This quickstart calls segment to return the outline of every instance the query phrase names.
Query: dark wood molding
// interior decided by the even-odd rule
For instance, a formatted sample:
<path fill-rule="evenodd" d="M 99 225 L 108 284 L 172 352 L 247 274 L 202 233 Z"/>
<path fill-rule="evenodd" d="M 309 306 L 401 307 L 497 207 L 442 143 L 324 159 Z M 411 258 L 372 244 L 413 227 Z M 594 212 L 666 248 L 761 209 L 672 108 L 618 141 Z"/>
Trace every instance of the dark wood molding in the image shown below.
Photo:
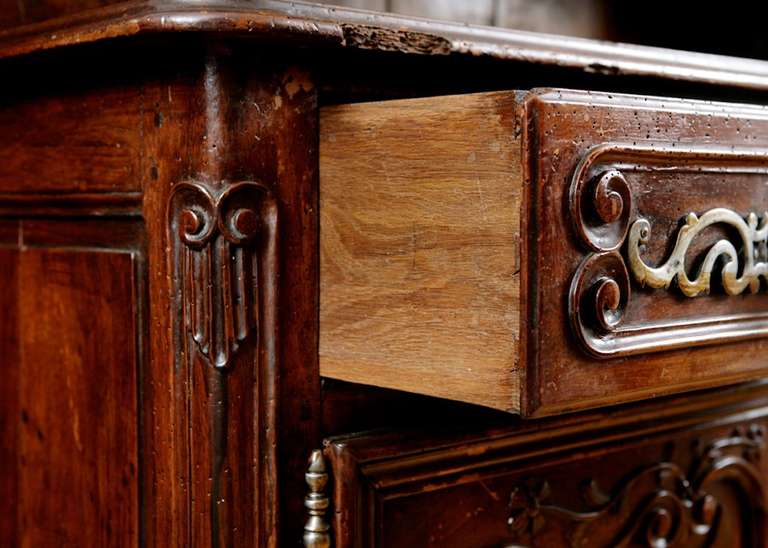
<path fill-rule="evenodd" d="M 142 194 L 138 192 L 109 193 L 105 192 L 83 193 L 38 193 L 32 194 L 20 193 L 0 193 L 0 216 L 7 218 L 52 217 L 100 217 L 129 216 L 136 217 L 141 215 Z"/>
<path fill-rule="evenodd" d="M 663 532 L 668 517 L 684 527 L 693 519 L 711 523 L 713 536 L 730 534 L 698 511 L 720 511 L 718 494 L 723 486 L 733 486 L 749 505 L 745 509 L 726 503 L 731 525 L 753 540 L 764 538 L 766 522 L 765 445 L 764 438 L 768 413 L 768 388 L 763 384 L 629 406 L 609 413 L 595 412 L 567 418 L 526 421 L 487 431 L 426 433 L 417 429 L 339 437 L 328 440 L 326 452 L 335 481 L 333 505 L 336 510 L 333 533 L 337 547 L 368 545 L 405 538 L 429 539 L 437 545 L 463 546 L 466 539 L 518 546 L 531 542 L 529 530 L 546 534 L 532 545 L 579 546 L 565 541 L 577 529 L 607 536 L 603 545 L 614 546 L 613 539 L 636 526 L 644 531 L 649 517 L 656 520 L 658 537 L 678 532 L 674 527 Z M 451 527 L 439 526 L 476 509 L 482 510 Z M 439 508 L 440 519 L 431 519 L 433 508 Z M 610 493 L 602 495 L 597 486 L 610 487 Z M 420 522 L 425 530 L 417 534 L 413 527 Z M 560 485 L 567 480 L 573 491 Z M 691 515 L 671 515 L 680 510 Z"/>
<path fill-rule="evenodd" d="M 409 54 L 440 56 L 452 55 L 489 57 L 546 66 L 563 67 L 612 76 L 635 75 L 761 90 L 768 89 L 768 62 L 699 53 L 685 53 L 659 48 L 627 45 L 495 28 L 490 28 L 319 5 L 306 2 L 275 0 L 244 1 L 238 0 L 197 2 L 193 8 L 185 0 L 130 0 L 95 9 L 84 10 L 72 7 L 50 20 L 0 31 L 0 58 L 59 47 L 121 37 L 162 32 L 220 32 L 235 37 L 267 37 L 271 42 L 296 43 L 341 48 L 393 51 Z"/>

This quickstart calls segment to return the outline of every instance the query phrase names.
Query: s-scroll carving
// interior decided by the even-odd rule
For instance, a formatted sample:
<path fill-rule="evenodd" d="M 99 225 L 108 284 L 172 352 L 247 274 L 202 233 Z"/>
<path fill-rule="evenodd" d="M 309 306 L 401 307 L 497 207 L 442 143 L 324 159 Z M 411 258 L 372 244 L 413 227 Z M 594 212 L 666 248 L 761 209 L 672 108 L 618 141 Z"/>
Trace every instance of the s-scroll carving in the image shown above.
<path fill-rule="evenodd" d="M 624 242 L 627 234 L 632 208 L 631 190 L 623 174 L 617 169 L 605 170 L 591 177 L 587 175 L 588 162 L 582 161 L 576 171 L 570 191 L 571 216 L 575 230 L 584 244 L 592 250 L 581 263 L 573 277 L 569 295 L 569 314 L 573 331 L 583 348 L 596 357 L 602 357 L 614 353 L 616 340 L 612 335 L 621 322 L 624 310 L 630 297 L 630 280 L 624 260 L 618 251 Z"/>
<path fill-rule="evenodd" d="M 637 219 L 632 225 L 629 238 L 628 256 L 632 271 L 638 283 L 654 288 L 667 288 L 674 281 L 686 297 L 693 297 L 709 293 L 712 275 L 717 261 L 725 259 L 720 272 L 723 288 L 728 295 L 739 295 L 748 288 L 753 294 L 760 290 L 760 279 L 768 279 L 768 263 L 765 256 L 766 244 L 768 237 L 768 213 L 764 213 L 762 220 L 758 221 L 758 216 L 751 212 L 745 220 L 737 212 L 724 208 L 713 208 L 699 217 L 694 213 L 689 213 L 683 226 L 679 229 L 674 247 L 668 259 L 657 267 L 648 266 L 641 257 L 641 247 L 650 240 L 651 223 L 643 218 Z M 708 251 L 693 280 L 689 278 L 686 266 L 686 253 L 697 235 L 709 227 L 718 224 L 730 226 L 738 235 L 739 250 L 729 239 L 718 240 Z"/>
<path fill-rule="evenodd" d="M 227 368 L 236 352 L 256 330 L 259 319 L 259 283 L 272 284 L 272 276 L 265 276 L 260 270 L 271 268 L 269 248 L 274 249 L 276 209 L 268 188 L 260 183 L 242 182 L 219 188 L 196 182 L 184 182 L 174 186 L 168 209 L 171 242 L 174 247 L 174 291 L 184 332 L 192 339 L 199 355 L 216 368 Z"/>

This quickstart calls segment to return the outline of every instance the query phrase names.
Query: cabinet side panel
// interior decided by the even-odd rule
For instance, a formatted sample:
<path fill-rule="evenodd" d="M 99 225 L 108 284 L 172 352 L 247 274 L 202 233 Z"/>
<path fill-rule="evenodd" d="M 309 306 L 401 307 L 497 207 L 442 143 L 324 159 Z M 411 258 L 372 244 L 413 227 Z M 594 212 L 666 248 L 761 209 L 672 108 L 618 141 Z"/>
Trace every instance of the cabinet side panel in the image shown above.
<path fill-rule="evenodd" d="M 19 488 L 18 512 L 23 546 L 138 546 L 138 498 L 136 308 L 134 259 L 132 253 L 31 249 L 20 252 L 19 275 L 19 316 L 21 360 L 18 365 L 20 414 L 18 430 Z"/>
<path fill-rule="evenodd" d="M 320 368 L 322 376 L 459 400 L 507 410 L 519 409 L 518 348 L 519 314 L 519 220 L 522 186 L 514 93 L 493 93 L 470 95 L 338 106 L 321 110 L 320 172 L 321 245 Z"/>

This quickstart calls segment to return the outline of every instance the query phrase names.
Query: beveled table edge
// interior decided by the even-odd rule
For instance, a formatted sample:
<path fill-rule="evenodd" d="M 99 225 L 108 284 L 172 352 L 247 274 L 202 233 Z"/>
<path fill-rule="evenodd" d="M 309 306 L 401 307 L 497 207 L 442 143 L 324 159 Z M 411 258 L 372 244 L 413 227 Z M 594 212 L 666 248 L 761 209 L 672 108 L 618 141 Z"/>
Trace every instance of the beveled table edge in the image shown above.
<path fill-rule="evenodd" d="M 617 43 L 439 21 L 308 3 L 279 0 L 259 0 L 250 2 L 243 0 L 131 0 L 116 4 L 0 31 L 0 59 L 55 48 L 132 35 L 174 32 L 212 32 L 235 36 L 269 37 L 270 41 L 308 45 L 390 51 L 418 55 L 458 55 L 487 57 L 540 65 L 565 67 L 599 74 L 644 76 L 741 88 L 768 90 L 768 62 L 764 61 Z"/>

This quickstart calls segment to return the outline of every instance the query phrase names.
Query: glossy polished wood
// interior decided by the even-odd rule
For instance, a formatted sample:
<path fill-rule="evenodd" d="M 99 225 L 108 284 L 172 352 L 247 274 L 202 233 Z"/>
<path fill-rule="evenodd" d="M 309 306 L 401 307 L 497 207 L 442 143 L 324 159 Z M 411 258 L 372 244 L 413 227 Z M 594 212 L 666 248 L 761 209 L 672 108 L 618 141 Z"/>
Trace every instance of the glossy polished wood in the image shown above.
<path fill-rule="evenodd" d="M 6 332 L 6 341 L 14 346 L 5 363 L 9 382 L 3 383 L 4 429 L 3 447 L 11 451 L 5 461 L 3 477 L 12 483 L 11 506 L 3 516 L 4 543 L 23 546 L 76 544 L 86 546 L 135 546 L 139 537 L 139 469 L 137 321 L 139 321 L 135 261 L 131 252 L 103 252 L 48 248 L 2 250 L 5 272 L 14 274 L 7 287 L 7 305 L 20 311 L 12 332 Z M 102 283 L 93 288 L 90 277 L 97 275 Z"/>
<path fill-rule="evenodd" d="M 766 111 L 764 107 L 623 95 L 546 90 L 533 95 L 526 107 L 531 124 L 526 125 L 529 178 L 534 181 L 528 199 L 529 217 L 525 217 L 527 277 L 528 364 L 540 364 L 528 378 L 528 408 L 548 415 L 582 406 L 616 403 L 626 394 L 629 399 L 724 384 L 764 374 L 766 290 L 729 296 L 719 281 L 714 281 L 711 293 L 688 298 L 678 289 L 651 288 L 632 273 L 629 246 L 636 250 L 640 242 L 632 239 L 638 220 L 649 225 L 641 254 L 650 265 L 662 264 L 669 257 L 677 234 L 691 214 L 702 215 L 714 208 L 728 208 L 744 220 L 765 202 L 763 178 L 766 167 Z M 760 259 L 759 243 L 742 244 L 732 228 L 720 224 L 698 235 L 687 250 L 684 268 L 693 279 L 713 245 L 725 240 Z M 603 174 L 617 170 L 622 176 L 601 188 Z M 616 210 L 600 216 L 600 209 L 613 199 Z M 712 280 L 725 277 L 718 266 Z M 740 253 L 732 255 L 739 263 L 747 264 Z M 552 337 L 566 344 L 552 344 Z"/>
<path fill-rule="evenodd" d="M 0 390 L 0 527 L 3 543 L 156 546 L 299 546 L 310 522 L 311 542 L 364 546 L 370 537 L 385 545 L 476 545 L 491 540 L 532 544 L 528 531 L 557 545 L 577 527 L 563 512 L 589 523 L 586 531 L 606 537 L 620 521 L 609 500 L 630 500 L 673 486 L 684 511 L 679 520 L 670 508 L 631 522 L 661 540 L 673 533 L 669 523 L 706 524 L 716 507 L 717 532 L 745 545 L 760 545 L 764 510 L 757 484 L 762 484 L 765 390 L 760 383 L 725 387 L 760 371 L 729 375 L 759 353 L 755 341 L 659 353 L 648 359 L 618 358 L 606 378 L 606 362 L 587 355 L 572 333 L 566 293 L 579 262 L 594 250 L 580 242 L 565 194 L 550 224 L 568 240 L 557 277 L 542 269 L 542 280 L 560 284 L 540 317 L 547 351 L 560 352 L 540 380 L 544 407 L 559 416 L 531 420 L 473 405 L 319 378 L 319 107 L 405 97 L 436 97 L 459 93 L 554 87 L 661 97 L 659 104 L 640 113 L 644 126 L 636 130 L 628 104 L 598 95 L 564 107 L 566 122 L 548 123 L 558 101 L 543 101 L 523 129 L 548 141 L 540 160 L 553 179 L 545 188 L 568 194 L 582 134 L 597 144 L 602 135 L 583 117 L 595 106 L 611 141 L 656 129 L 653 111 L 670 114 L 661 125 L 690 146 L 721 139 L 735 146 L 764 146 L 764 122 L 736 102 L 768 103 L 768 67 L 760 62 L 458 26 L 285 2 L 94 2 L 78 13 L 74 2 L 15 2 L 27 11 L 25 26 L 15 11 L 1 20 L 0 43 L 4 84 L 0 92 L 0 255 L 0 348 L 4 357 Z M 640 181 L 641 197 L 631 196 L 654 229 L 646 260 L 660 260 L 684 213 L 673 211 L 680 195 L 651 200 L 651 177 L 622 171 L 632 188 Z M 206 225 L 206 216 L 217 221 L 207 245 L 235 252 L 231 266 L 223 252 L 197 279 L 178 259 L 180 226 L 192 237 Z M 739 215 L 759 210 L 758 175 L 726 173 Z M 708 450 L 716 441 L 722 456 L 748 462 L 704 490 L 694 463 L 725 464 Z M 740 128 L 709 106 L 692 106 L 694 97 L 725 101 L 746 121 Z M 579 498 L 579 484 L 592 478 L 610 496 L 600 508 Z M 220 200 L 245 182 L 261 186 L 230 214 Z M 699 387 L 703 367 L 713 391 L 651 401 L 662 392 Z M 207 191 L 214 210 L 178 198 L 186 184 Z M 639 322 L 655 311 L 638 300 L 636 287 L 624 322 Z M 700 214 L 731 194 L 712 188 L 696 196 Z M 597 216 L 611 219 L 616 211 L 609 184 Z M 188 312 L 189 295 L 209 310 L 198 324 Z M 254 259 L 242 277 L 232 274 L 239 251 Z M 683 301 L 661 287 L 648 292 L 648 301 Z M 647 468 L 676 472 L 660 484 L 640 473 Z M 759 310 L 761 295 L 739 295 L 738 306 Z M 330 437 L 323 467 L 307 459 Z M 599 408 L 572 415 L 570 398 Z M 223 368 L 206 340 L 228 350 Z M 211 326 L 216 338 L 196 337 L 200 326 Z M 606 405 L 628 399 L 649 399 L 619 408 Z M 691 382 L 671 383 L 669 373 L 686 376 Z M 528 520 L 537 504 L 544 519 Z M 528 226 L 527 238 L 544 234 Z M 243 281 L 251 291 L 231 291 Z"/>
<path fill-rule="evenodd" d="M 495 58 L 550 67 L 567 67 L 588 73 L 613 77 L 640 76 L 763 90 L 768 89 L 768 62 L 689 52 L 683 54 L 670 50 L 500 29 L 476 27 L 455 23 L 414 19 L 387 14 L 325 6 L 308 2 L 279 0 L 212 0 L 190 4 L 187 0 L 135 1 L 112 3 L 108 0 L 102 0 L 105 6 L 97 9 L 96 0 L 85 10 L 75 0 L 63 0 L 40 22 L 0 31 L 0 57 L 14 56 L 35 51 L 123 37 L 162 32 L 200 32 L 219 31 L 235 37 L 266 37 L 267 41 L 290 45 L 298 42 L 306 45 L 381 51 L 433 56 L 458 55 Z M 77 12 L 73 17 L 55 17 L 67 12 Z M 2 26 L 16 26 L 13 19 Z"/>

